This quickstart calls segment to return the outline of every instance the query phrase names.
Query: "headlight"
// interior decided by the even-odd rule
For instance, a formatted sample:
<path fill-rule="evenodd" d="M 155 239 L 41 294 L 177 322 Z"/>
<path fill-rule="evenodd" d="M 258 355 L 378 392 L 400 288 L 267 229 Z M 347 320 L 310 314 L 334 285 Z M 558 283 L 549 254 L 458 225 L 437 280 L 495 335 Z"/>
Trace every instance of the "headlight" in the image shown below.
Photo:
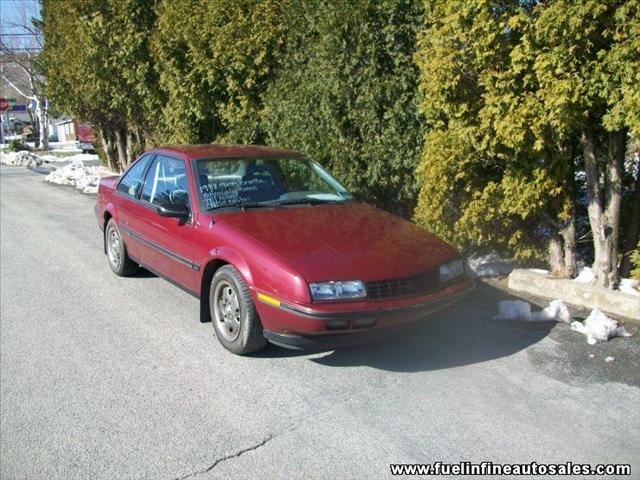
<path fill-rule="evenodd" d="M 366 297 L 366 290 L 363 282 L 355 280 L 356 281 L 339 281 L 321 282 L 309 283 L 311 294 L 313 300 L 328 300 L 361 298 Z"/>
<path fill-rule="evenodd" d="M 463 275 L 464 271 L 464 265 L 462 259 L 458 259 L 439 266 L 439 270 L 440 282 L 444 283 Z"/>

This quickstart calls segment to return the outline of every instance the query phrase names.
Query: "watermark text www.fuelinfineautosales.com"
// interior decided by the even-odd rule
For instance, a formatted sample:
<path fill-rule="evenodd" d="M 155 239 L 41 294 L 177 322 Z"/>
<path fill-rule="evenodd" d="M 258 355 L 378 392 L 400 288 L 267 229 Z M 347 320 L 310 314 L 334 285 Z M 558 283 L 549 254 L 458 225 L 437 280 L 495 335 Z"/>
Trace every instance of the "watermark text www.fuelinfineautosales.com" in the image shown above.
<path fill-rule="evenodd" d="M 396 476 L 407 475 L 464 475 L 487 476 L 519 475 L 524 476 L 554 475 L 559 476 L 584 475 L 631 475 L 631 468 L 629 464 L 600 464 L 594 465 L 569 462 L 556 464 L 544 464 L 535 462 L 522 464 L 501 464 L 489 462 L 475 463 L 470 462 L 450 463 L 435 462 L 423 464 L 390 464 L 391 474 Z"/>

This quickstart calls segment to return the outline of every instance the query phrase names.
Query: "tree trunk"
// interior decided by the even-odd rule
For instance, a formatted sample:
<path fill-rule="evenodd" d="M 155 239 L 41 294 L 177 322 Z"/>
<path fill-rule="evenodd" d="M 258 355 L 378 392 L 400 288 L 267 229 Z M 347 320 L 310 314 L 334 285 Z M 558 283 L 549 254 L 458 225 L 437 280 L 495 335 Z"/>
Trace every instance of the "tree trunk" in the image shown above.
<path fill-rule="evenodd" d="M 594 256 L 594 261 L 593 268 L 597 285 L 608 287 L 608 271 L 610 270 L 605 253 L 606 241 L 606 237 L 604 225 L 604 215 L 600 193 L 599 176 L 594 140 L 594 134 L 592 130 L 587 128 L 582 132 L 581 139 L 587 187 L 588 215 L 593 236 Z"/>
<path fill-rule="evenodd" d="M 605 285 L 611 288 L 617 288 L 620 280 L 618 265 L 618 250 L 623 181 L 623 170 L 626 142 L 626 131 L 620 130 L 609 134 L 609 141 L 606 166 L 604 218 L 605 250 L 601 259 L 603 264 L 602 268 L 607 277 Z"/>
<path fill-rule="evenodd" d="M 560 231 L 563 240 L 564 258 L 564 273 L 567 278 L 574 278 L 577 274 L 577 264 L 576 241 L 575 218 L 573 214 L 571 218 L 566 221 Z"/>
<path fill-rule="evenodd" d="M 116 128 L 114 131 L 115 135 L 115 139 L 117 152 L 118 156 L 118 161 L 120 165 L 120 169 L 123 170 L 128 166 L 126 151 L 126 140 L 125 136 L 120 128 Z"/>
<path fill-rule="evenodd" d="M 38 128 L 39 136 L 37 144 L 38 148 L 44 149 L 48 149 L 48 120 L 46 112 L 46 108 L 44 104 L 43 106 L 44 99 L 40 98 L 36 98 L 35 103 L 35 110 L 36 116 L 38 120 Z"/>
<path fill-rule="evenodd" d="M 632 268 L 630 257 L 631 252 L 636 248 L 640 239 L 640 161 L 637 166 L 635 181 L 634 186 L 635 190 L 633 195 L 631 209 L 631 222 L 628 229 L 623 246 L 623 255 L 620 268 L 620 276 L 624 278 L 629 276 Z"/>
<path fill-rule="evenodd" d="M 45 98 L 43 98 L 40 103 L 42 110 L 43 125 L 41 126 L 40 133 L 41 144 L 42 148 L 47 149 L 49 148 L 49 127 L 48 104 L 48 100 Z"/>
<path fill-rule="evenodd" d="M 129 165 L 135 158 L 135 153 L 137 149 L 135 142 L 134 134 L 130 127 L 129 129 L 128 127 L 126 135 L 126 149 L 127 161 Z"/>
<path fill-rule="evenodd" d="M 552 273 L 559 276 L 565 276 L 565 267 L 563 255 L 562 237 L 556 233 L 554 233 L 550 236 L 549 245 L 548 256 L 548 260 L 550 267 Z"/>
<path fill-rule="evenodd" d="M 104 154 L 107 168 L 112 171 L 120 171 L 120 169 L 115 158 L 115 153 L 114 149 L 113 140 L 110 135 L 104 128 L 100 128 L 98 132 L 103 149 Z"/>

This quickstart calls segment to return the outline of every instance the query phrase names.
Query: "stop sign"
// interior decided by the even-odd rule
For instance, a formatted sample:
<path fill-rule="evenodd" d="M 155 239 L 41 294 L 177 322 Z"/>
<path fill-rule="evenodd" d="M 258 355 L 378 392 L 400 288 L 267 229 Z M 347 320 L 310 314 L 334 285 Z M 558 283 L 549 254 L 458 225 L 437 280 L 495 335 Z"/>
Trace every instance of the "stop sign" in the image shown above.
<path fill-rule="evenodd" d="M 4 111 L 8 110 L 9 106 L 9 101 L 5 98 L 0 98 L 0 111 Z"/>

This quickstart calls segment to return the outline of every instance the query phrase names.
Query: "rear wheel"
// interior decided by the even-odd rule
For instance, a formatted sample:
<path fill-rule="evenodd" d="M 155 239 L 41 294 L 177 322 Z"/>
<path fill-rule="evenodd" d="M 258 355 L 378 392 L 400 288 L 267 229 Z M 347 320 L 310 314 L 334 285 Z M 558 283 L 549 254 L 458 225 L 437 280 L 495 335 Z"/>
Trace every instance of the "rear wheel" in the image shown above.
<path fill-rule="evenodd" d="M 216 271 L 210 286 L 209 299 L 212 321 L 217 338 L 226 349 L 238 355 L 243 355 L 257 351 L 263 348 L 267 342 L 263 335 L 261 324 L 248 288 L 241 275 L 235 268 L 229 265 L 225 265 Z"/>
<path fill-rule="evenodd" d="M 129 276 L 136 272 L 139 266 L 129 258 L 123 241 L 114 219 L 110 219 L 105 230 L 105 244 L 110 267 L 115 274 L 119 276 Z"/>

